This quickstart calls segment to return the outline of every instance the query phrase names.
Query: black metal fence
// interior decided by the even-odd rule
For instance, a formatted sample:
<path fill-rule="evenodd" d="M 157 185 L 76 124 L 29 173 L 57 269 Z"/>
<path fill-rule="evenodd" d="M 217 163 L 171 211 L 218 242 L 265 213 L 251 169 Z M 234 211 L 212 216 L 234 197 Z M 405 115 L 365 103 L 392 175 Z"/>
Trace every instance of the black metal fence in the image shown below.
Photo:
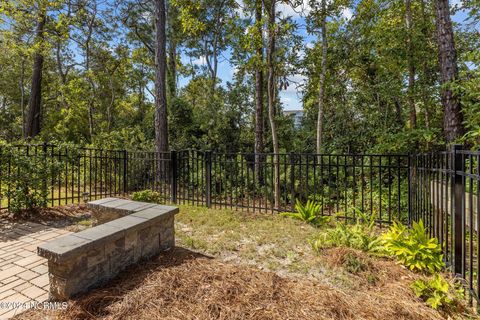
<path fill-rule="evenodd" d="M 193 150 L 173 151 L 164 153 L 65 147 L 48 145 L 5 147 L 0 151 L 0 209 L 9 209 L 25 190 L 37 192 L 49 200 L 44 205 L 60 205 L 111 196 L 128 194 L 134 191 L 149 189 L 157 191 L 166 202 L 201 205 L 218 208 L 244 209 L 266 212 L 295 210 L 295 201 L 314 200 L 322 205 L 322 213 L 326 215 L 338 215 L 345 218 L 355 218 L 357 209 L 375 215 L 378 223 L 390 223 L 393 219 L 407 220 L 408 215 L 409 157 L 405 155 L 303 154 L 259 154 L 255 163 L 255 154 L 239 153 L 220 153 Z M 278 168 L 279 203 L 274 203 L 274 167 Z"/>
<path fill-rule="evenodd" d="M 7 209 L 17 205 L 16 202 L 21 202 L 23 194 L 30 194 L 32 198 L 43 198 L 45 202 L 43 205 L 60 205 L 92 199 L 116 195 L 124 193 L 128 190 L 127 181 L 127 168 L 125 167 L 127 155 L 126 151 L 105 150 L 82 148 L 60 147 L 46 144 L 42 145 L 6 147 L 0 149 L 0 209 Z M 30 200 L 24 199 L 25 203 Z"/>
<path fill-rule="evenodd" d="M 292 154 L 278 154 L 278 163 L 280 202 L 275 207 L 274 198 L 274 180 L 275 155 L 270 153 L 257 156 L 257 166 L 254 154 L 240 153 L 235 154 L 185 150 L 171 153 L 176 162 L 171 177 L 177 183 L 172 193 L 172 201 L 180 203 L 198 204 L 218 208 L 247 209 L 266 212 L 283 211 L 294 211 L 296 199 L 304 202 L 311 199 L 322 205 L 322 214 L 327 215 L 338 215 L 345 218 L 355 218 L 356 212 L 353 208 L 376 215 L 378 223 L 390 223 L 393 219 L 408 220 L 408 201 L 409 157 L 405 155 L 364 155 Z"/>
<path fill-rule="evenodd" d="M 480 241 L 480 151 L 473 151 L 463 150 L 462 146 L 456 145 L 450 151 L 412 156 L 411 179 L 411 219 L 415 221 L 422 219 L 428 228 L 431 236 L 437 237 L 442 245 L 446 262 L 453 272 L 465 281 L 466 286 L 470 292 L 470 297 L 478 299 L 480 291 Z"/>

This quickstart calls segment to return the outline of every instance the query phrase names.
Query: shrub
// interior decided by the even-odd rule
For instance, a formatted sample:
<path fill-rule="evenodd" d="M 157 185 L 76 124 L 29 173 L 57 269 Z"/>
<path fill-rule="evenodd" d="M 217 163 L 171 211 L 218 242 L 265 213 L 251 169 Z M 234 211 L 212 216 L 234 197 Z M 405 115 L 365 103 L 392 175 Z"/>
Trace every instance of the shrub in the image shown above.
<path fill-rule="evenodd" d="M 40 148 L 33 151 L 28 152 L 26 147 L 15 148 L 7 145 L 2 147 L 0 155 L 0 172 L 5 173 L 2 177 L 4 182 L 0 191 L 4 197 L 10 199 L 10 203 L 9 210 L 15 214 L 19 213 L 23 210 L 30 210 L 47 206 L 50 189 L 59 175 L 63 166 L 59 159 L 51 157 L 46 158 L 48 154 L 48 150 Z M 71 159 L 67 159 L 63 161 L 71 161 Z"/>
<path fill-rule="evenodd" d="M 427 236 L 423 222 L 420 220 L 417 224 L 415 221 L 410 229 L 400 223 L 393 223 L 388 232 L 382 235 L 381 239 L 385 252 L 390 255 L 395 256 L 400 262 L 411 270 L 434 272 L 440 270 L 444 267 L 442 249 L 436 238 L 431 238 Z"/>
<path fill-rule="evenodd" d="M 304 221 L 313 225 L 319 226 L 329 222 L 331 217 L 321 215 L 321 206 L 313 201 L 309 200 L 304 206 L 297 198 L 295 208 L 297 212 L 289 212 L 281 213 L 282 216 L 284 216 Z"/>
<path fill-rule="evenodd" d="M 155 191 L 149 190 L 145 190 L 141 191 L 135 192 L 132 195 L 132 200 L 136 201 L 140 201 L 154 203 L 160 203 L 161 201 L 161 194 Z"/>
<path fill-rule="evenodd" d="M 424 280 L 420 279 L 412 283 L 411 287 L 414 291 L 417 297 L 421 298 L 423 300 L 430 306 L 435 309 L 444 306 L 451 305 L 456 297 L 456 294 L 452 294 L 450 289 L 450 285 L 448 281 L 443 278 L 440 274 L 435 274 L 432 278 L 428 280 Z"/>

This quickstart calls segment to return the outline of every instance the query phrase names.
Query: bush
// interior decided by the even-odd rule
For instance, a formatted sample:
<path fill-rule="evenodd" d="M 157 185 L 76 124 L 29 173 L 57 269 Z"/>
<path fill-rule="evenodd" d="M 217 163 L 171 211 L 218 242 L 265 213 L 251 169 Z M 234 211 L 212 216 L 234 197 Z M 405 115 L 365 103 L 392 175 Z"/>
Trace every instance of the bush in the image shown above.
<path fill-rule="evenodd" d="M 0 157 L 0 172 L 5 173 L 2 177 L 3 183 L 1 191 L 3 197 L 10 199 L 10 211 L 17 214 L 24 210 L 30 210 L 47 206 L 50 189 L 55 180 L 58 176 L 63 166 L 61 160 L 49 156 L 47 150 L 40 147 L 31 151 L 25 146 L 16 148 L 7 145 L 2 147 Z"/>
<path fill-rule="evenodd" d="M 289 212 L 281 213 L 281 215 L 295 219 L 301 220 L 310 224 L 317 226 L 319 226 L 329 222 L 331 217 L 321 215 L 321 206 L 313 201 L 309 200 L 304 206 L 297 198 L 295 208 L 297 212 Z"/>
<path fill-rule="evenodd" d="M 388 232 L 382 235 L 381 239 L 385 252 L 390 255 L 395 256 L 400 262 L 411 270 L 434 272 L 442 269 L 445 265 L 443 260 L 442 249 L 436 238 L 431 238 L 427 236 L 423 221 L 420 220 L 417 224 L 415 221 L 410 229 L 400 223 L 393 223 Z"/>
<path fill-rule="evenodd" d="M 160 203 L 161 201 L 161 194 L 155 191 L 149 190 L 145 190 L 141 191 L 135 192 L 132 195 L 132 200 L 136 201 L 140 201 L 154 203 Z"/>
<path fill-rule="evenodd" d="M 459 294 L 457 293 L 452 293 L 453 290 L 450 290 L 450 283 L 439 274 L 435 274 L 432 278 L 428 280 L 424 280 L 420 279 L 415 281 L 411 286 L 417 296 L 426 302 L 430 306 L 435 309 L 444 306 L 451 305 Z"/>

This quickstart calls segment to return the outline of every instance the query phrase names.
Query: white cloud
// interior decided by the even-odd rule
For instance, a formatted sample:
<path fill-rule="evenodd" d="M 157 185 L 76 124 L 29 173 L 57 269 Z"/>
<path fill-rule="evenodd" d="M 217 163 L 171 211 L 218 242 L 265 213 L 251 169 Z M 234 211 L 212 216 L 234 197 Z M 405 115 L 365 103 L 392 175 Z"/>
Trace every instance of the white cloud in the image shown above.
<path fill-rule="evenodd" d="M 192 61 L 193 64 L 196 65 L 204 65 L 206 64 L 206 60 L 205 56 L 202 56 Z"/>
<path fill-rule="evenodd" d="M 309 5 L 309 0 L 303 0 L 301 4 L 297 7 L 293 7 L 289 4 L 285 3 L 280 3 L 277 7 L 277 11 L 280 12 L 283 17 L 292 17 L 296 18 L 301 16 L 302 15 L 306 15 L 312 9 Z"/>
<path fill-rule="evenodd" d="M 243 19 L 247 18 L 246 12 L 244 12 L 244 9 L 245 5 L 243 1 L 244 0 L 237 0 L 236 3 L 237 3 L 237 7 L 235 8 L 235 12 L 238 14 L 241 19 Z"/>
<path fill-rule="evenodd" d="M 344 8 L 343 8 L 341 12 L 341 16 L 347 20 L 347 21 L 351 19 L 353 16 L 353 12 L 350 8 L 346 7 Z"/>

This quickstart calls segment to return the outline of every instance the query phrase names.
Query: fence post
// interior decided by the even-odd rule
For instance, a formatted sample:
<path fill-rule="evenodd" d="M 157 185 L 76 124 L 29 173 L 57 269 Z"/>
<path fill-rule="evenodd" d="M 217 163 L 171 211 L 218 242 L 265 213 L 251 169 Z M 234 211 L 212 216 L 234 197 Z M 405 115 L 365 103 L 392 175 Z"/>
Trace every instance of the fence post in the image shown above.
<path fill-rule="evenodd" d="M 128 183 L 127 178 L 128 180 L 128 155 L 127 150 L 123 150 L 123 189 L 125 195 L 127 193 Z"/>
<path fill-rule="evenodd" d="M 452 196 L 454 203 L 454 210 L 452 214 L 453 232 L 453 242 L 454 258 L 453 265 L 455 274 L 463 274 L 464 262 L 464 252 L 463 248 L 464 232 L 464 219 L 465 217 L 463 213 L 463 198 L 465 190 L 465 187 L 463 183 L 463 179 L 459 172 L 463 170 L 463 158 L 462 154 L 456 151 L 462 150 L 463 146 L 457 144 L 452 146 L 452 157 L 453 161 L 452 170 L 453 168 L 452 176 Z"/>
<path fill-rule="evenodd" d="M 43 172 L 44 176 L 43 177 L 43 186 L 42 184 L 43 190 L 43 196 L 46 198 L 44 199 L 48 199 L 47 179 L 48 176 L 49 178 L 51 171 L 50 173 L 51 168 L 49 166 L 48 168 L 47 159 L 47 148 L 48 146 L 46 142 L 45 141 L 42 145 L 43 159 L 44 164 L 46 167 L 46 172 Z M 45 201 L 48 202 L 48 200 Z"/>
<path fill-rule="evenodd" d="M 205 169 L 206 197 L 206 204 L 209 209 L 212 205 L 211 188 L 211 184 L 212 164 L 212 152 L 210 151 L 206 151 L 205 154 Z"/>
<path fill-rule="evenodd" d="M 412 222 L 412 190 L 411 186 L 412 182 L 412 171 L 413 173 L 412 166 L 412 154 L 409 154 L 408 157 L 408 201 L 408 225 L 411 226 Z"/>
<path fill-rule="evenodd" d="M 290 187 L 291 201 L 291 210 L 294 211 L 295 209 L 295 201 L 296 203 L 295 194 L 295 161 L 294 156 L 296 155 L 292 152 L 291 151 L 289 155 L 290 159 L 290 179 L 291 183 Z"/>
<path fill-rule="evenodd" d="M 171 181 L 171 200 L 173 203 L 177 203 L 177 151 L 173 150 L 170 153 L 171 156 L 170 159 L 171 162 L 170 165 L 171 175 L 170 173 Z"/>

